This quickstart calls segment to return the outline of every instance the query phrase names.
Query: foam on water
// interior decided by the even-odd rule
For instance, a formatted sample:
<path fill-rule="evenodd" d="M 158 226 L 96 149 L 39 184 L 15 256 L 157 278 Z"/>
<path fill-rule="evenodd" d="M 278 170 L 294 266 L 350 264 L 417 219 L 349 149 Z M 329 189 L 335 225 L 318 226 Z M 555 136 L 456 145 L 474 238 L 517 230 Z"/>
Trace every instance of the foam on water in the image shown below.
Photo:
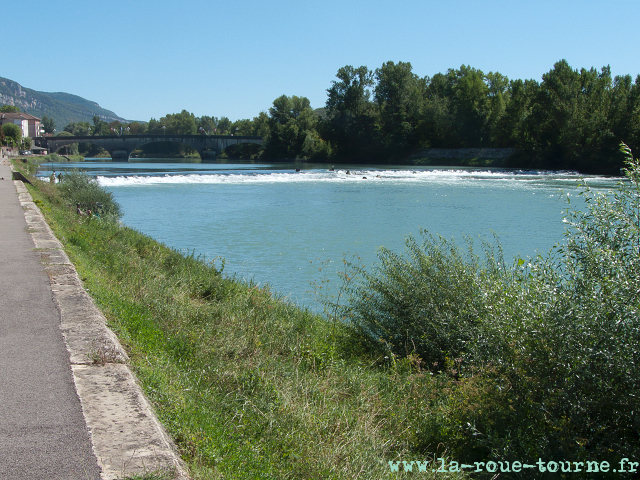
<path fill-rule="evenodd" d="M 254 173 L 143 175 L 112 176 L 98 176 L 99 183 L 106 187 L 183 184 L 255 184 L 324 182 L 349 183 L 366 181 L 404 183 L 443 183 L 479 180 L 512 181 L 535 182 L 543 180 L 568 181 L 573 182 L 581 177 L 578 173 L 572 172 L 524 171 L 486 170 L 377 170 L 367 169 L 363 170 L 338 170 L 334 172 L 320 171 Z"/>

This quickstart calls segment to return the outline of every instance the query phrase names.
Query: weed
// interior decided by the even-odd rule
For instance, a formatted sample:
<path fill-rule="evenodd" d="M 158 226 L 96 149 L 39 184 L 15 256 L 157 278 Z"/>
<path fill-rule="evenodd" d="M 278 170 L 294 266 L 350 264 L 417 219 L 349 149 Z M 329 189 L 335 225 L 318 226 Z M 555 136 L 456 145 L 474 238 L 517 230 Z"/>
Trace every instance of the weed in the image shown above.
<path fill-rule="evenodd" d="M 124 360 L 114 345 L 93 341 L 90 349 L 87 355 L 88 359 L 92 361 L 93 364 L 100 365 L 104 365 L 110 363 L 124 363 Z"/>

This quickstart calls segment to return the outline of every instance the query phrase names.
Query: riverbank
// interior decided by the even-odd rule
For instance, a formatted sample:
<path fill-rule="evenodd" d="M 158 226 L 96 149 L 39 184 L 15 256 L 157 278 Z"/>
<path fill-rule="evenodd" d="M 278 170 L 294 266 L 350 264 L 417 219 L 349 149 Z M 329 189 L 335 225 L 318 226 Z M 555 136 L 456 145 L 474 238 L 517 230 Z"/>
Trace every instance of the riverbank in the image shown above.
<path fill-rule="evenodd" d="M 331 306 L 325 316 L 318 316 L 282 301 L 268 289 L 224 276 L 224 261 L 208 262 L 180 254 L 116 222 L 75 214 L 75 185 L 99 186 L 71 172 L 60 185 L 35 181 L 79 273 L 122 341 L 151 400 L 197 478 L 385 478 L 405 474 L 412 462 L 448 458 L 452 476 L 463 474 L 454 462 L 487 464 L 477 478 L 491 478 L 499 462 L 507 467 L 541 458 L 569 458 L 578 463 L 597 458 L 602 464 L 639 455 L 636 427 L 618 420 L 637 408 L 637 374 L 627 366 L 638 354 L 638 285 L 637 225 L 639 168 L 636 161 L 627 173 L 632 188 L 620 184 L 614 195 L 601 195 L 583 188 L 588 211 L 568 210 L 566 242 L 549 255 L 505 264 L 500 245 L 485 245 L 484 259 L 443 240 L 424 235 L 420 244 L 408 240 L 405 256 L 381 249 L 379 266 L 370 274 L 357 265 L 345 263 L 338 289 L 347 306 Z M 611 232 L 613 214 L 623 227 Z"/>
<path fill-rule="evenodd" d="M 387 366 L 349 346 L 343 326 L 279 300 L 273 292 L 223 276 L 220 266 L 184 256 L 131 229 L 99 219 L 80 216 L 66 206 L 53 185 L 35 180 L 32 193 L 77 269 L 82 280 L 127 351 L 133 369 L 164 426 L 175 441 L 194 478 L 398 478 L 390 469 L 387 461 L 413 458 L 411 419 L 424 405 L 416 389 L 422 388 L 435 392 L 440 381 L 404 362 Z M 460 478 L 440 473 L 437 478 Z"/>

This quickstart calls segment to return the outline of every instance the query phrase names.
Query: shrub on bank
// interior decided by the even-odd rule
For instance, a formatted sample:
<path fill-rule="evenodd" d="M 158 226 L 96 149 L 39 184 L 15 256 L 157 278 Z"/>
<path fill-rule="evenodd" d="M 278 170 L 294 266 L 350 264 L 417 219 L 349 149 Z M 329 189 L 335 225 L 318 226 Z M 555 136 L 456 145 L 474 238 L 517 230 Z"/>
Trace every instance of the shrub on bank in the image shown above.
<path fill-rule="evenodd" d="M 457 248 L 427 236 L 421 248 L 410 239 L 407 258 L 382 250 L 380 268 L 371 274 L 364 272 L 362 282 L 350 289 L 351 300 L 342 311 L 354 337 L 380 356 L 385 349 L 397 357 L 417 355 L 432 372 L 457 378 L 428 409 L 415 412 L 416 429 L 412 441 L 417 451 L 430 452 L 442 445 L 463 457 L 513 460 L 545 458 L 578 461 L 593 459 L 615 462 L 621 458 L 640 458 L 640 425 L 636 413 L 640 407 L 640 316 L 640 166 L 624 148 L 628 161 L 626 180 L 614 193 L 598 194 L 584 186 L 585 210 L 568 210 L 566 241 L 545 257 L 540 256 L 527 263 L 520 259 L 507 269 L 500 258 L 488 253 L 484 264 L 471 254 L 464 259 Z"/>
<path fill-rule="evenodd" d="M 80 172 L 69 172 L 63 175 L 63 181 L 57 184 L 59 190 L 63 199 L 75 207 L 78 203 L 83 211 L 90 209 L 92 212 L 112 217 L 119 218 L 121 214 L 120 206 L 115 201 L 112 193 L 107 191 L 99 185 L 96 179 Z"/>
<path fill-rule="evenodd" d="M 352 329 L 355 336 L 373 352 L 404 357 L 416 354 L 428 368 L 436 371 L 445 369 L 447 363 L 468 353 L 469 348 L 478 336 L 481 321 L 490 309 L 496 285 L 501 289 L 504 273 L 501 251 L 485 244 L 486 259 L 482 263 L 469 242 L 466 255 L 453 243 L 441 238 L 436 239 L 423 230 L 423 244 L 419 245 L 413 237 L 406 240 L 407 254 L 406 258 L 384 248 L 379 253 L 380 265 L 371 273 L 355 266 L 355 275 L 360 275 L 362 281 L 350 290 L 350 304 L 342 308 L 342 315 Z"/>

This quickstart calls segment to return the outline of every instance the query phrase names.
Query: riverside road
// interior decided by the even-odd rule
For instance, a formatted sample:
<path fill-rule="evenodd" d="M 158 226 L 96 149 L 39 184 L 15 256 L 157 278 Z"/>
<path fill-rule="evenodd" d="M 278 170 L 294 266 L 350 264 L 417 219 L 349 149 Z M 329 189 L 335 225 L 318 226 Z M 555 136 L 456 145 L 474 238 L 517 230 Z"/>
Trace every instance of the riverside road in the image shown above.
<path fill-rule="evenodd" d="M 74 384 L 69 356 L 60 328 L 60 314 L 52 298 L 52 288 L 28 231 L 23 210 L 19 202 L 9 166 L 3 163 L 0 167 L 0 232 L 0 479 L 15 480 L 28 479 L 71 480 L 100 479 L 100 470 L 92 450 L 89 434 Z"/>

